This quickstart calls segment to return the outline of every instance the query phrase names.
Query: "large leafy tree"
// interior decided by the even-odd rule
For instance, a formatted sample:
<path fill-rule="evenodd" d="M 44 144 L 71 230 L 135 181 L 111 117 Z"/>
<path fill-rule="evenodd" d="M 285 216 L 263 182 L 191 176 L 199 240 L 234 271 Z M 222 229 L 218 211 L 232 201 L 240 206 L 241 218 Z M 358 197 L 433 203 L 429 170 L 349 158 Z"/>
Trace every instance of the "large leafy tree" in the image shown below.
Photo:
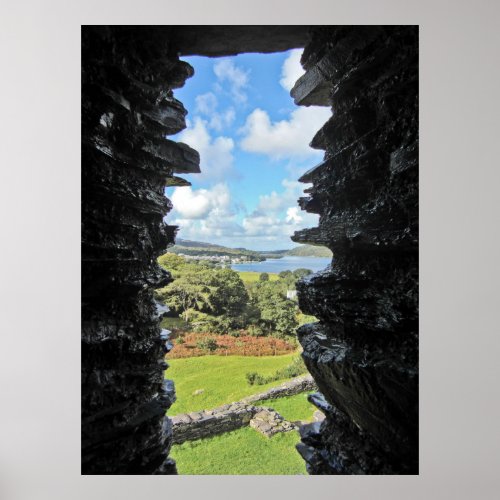
<path fill-rule="evenodd" d="M 186 322 L 194 318 L 195 312 L 207 314 L 204 321 L 208 321 L 222 331 L 246 326 L 250 323 L 266 334 L 281 337 L 292 336 L 298 324 L 296 318 L 296 305 L 291 301 L 286 299 L 286 290 L 291 287 L 298 277 L 310 273 L 310 271 L 302 270 L 281 273 L 278 281 L 260 281 L 246 288 L 238 273 L 228 268 L 214 268 L 206 262 L 193 262 L 173 254 L 166 254 L 159 259 L 159 263 L 173 273 L 175 280 L 164 288 L 157 291 L 158 297 L 162 300 L 175 312 L 182 316 Z M 250 301 L 248 290 L 252 297 Z"/>
<path fill-rule="evenodd" d="M 186 266 L 181 274 L 171 283 L 162 289 L 158 291 L 159 297 L 172 309 L 176 311 L 183 316 L 184 320 L 188 323 L 191 310 L 202 311 L 213 311 L 212 297 L 215 289 L 210 284 L 210 280 L 207 271 L 198 271 L 195 266 Z"/>
<path fill-rule="evenodd" d="M 243 282 L 238 273 L 229 268 L 215 270 L 212 281 L 212 285 L 214 289 L 212 300 L 215 314 L 223 314 L 232 317 L 240 316 L 244 311 L 249 301 L 249 297 Z"/>
<path fill-rule="evenodd" d="M 312 272 L 310 269 L 301 268 L 299 268 L 293 271 L 293 273 L 296 279 L 300 279 L 309 275 L 313 273 Z"/>
<path fill-rule="evenodd" d="M 184 257 L 177 255 L 173 253 L 166 253 L 158 258 L 158 263 L 165 269 L 171 272 L 174 276 L 182 272 L 182 270 L 188 263 Z"/>
<path fill-rule="evenodd" d="M 300 268 L 293 271 L 286 270 L 279 273 L 279 277 L 282 284 L 288 289 L 295 289 L 297 280 L 298 280 L 313 273 L 310 269 Z"/>
<path fill-rule="evenodd" d="M 278 283 L 270 282 L 263 282 L 258 284 L 254 298 L 255 304 L 260 312 L 260 323 L 262 327 L 267 333 L 275 335 L 279 337 L 293 336 L 297 327 L 296 310 L 295 304 L 291 301 L 286 299 L 286 296 L 282 293 L 281 288 Z"/>
<path fill-rule="evenodd" d="M 158 291 L 158 295 L 169 307 L 183 316 L 186 322 L 190 320 L 190 311 L 197 311 L 230 318 L 241 317 L 249 300 L 248 294 L 238 273 L 230 269 L 213 268 L 207 265 L 186 262 L 182 257 L 178 260 L 169 257 L 161 262 L 165 267 L 169 266 L 174 272 L 175 280 L 164 288 Z"/>

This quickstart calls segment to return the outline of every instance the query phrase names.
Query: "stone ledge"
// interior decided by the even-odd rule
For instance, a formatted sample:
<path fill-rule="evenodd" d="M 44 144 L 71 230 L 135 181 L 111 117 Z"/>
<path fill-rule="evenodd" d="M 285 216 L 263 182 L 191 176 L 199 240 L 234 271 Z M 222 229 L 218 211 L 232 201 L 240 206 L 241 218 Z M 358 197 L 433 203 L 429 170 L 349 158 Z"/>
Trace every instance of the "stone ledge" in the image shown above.
<path fill-rule="evenodd" d="M 293 430 L 297 430 L 299 427 L 293 423 L 287 421 L 276 411 L 270 408 L 262 407 L 260 411 L 254 415 L 253 419 L 250 422 L 250 426 L 254 429 L 267 437 L 270 437 L 277 433 L 286 432 Z"/>

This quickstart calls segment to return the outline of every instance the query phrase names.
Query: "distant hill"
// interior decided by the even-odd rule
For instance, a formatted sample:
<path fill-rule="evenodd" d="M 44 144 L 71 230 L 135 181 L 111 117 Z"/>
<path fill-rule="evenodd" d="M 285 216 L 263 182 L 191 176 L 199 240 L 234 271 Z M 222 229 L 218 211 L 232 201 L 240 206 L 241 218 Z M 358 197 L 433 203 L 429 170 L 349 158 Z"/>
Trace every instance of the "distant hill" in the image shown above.
<path fill-rule="evenodd" d="M 236 249 L 214 244 L 203 242 L 198 242 L 189 240 L 185 240 L 178 238 L 176 241 L 176 245 L 169 249 L 170 252 L 178 254 L 182 254 L 192 256 L 222 256 L 227 255 L 235 258 L 239 257 L 240 258 L 244 257 L 246 260 L 255 261 L 262 261 L 266 258 L 259 252 L 253 251 L 240 248 Z"/>
<path fill-rule="evenodd" d="M 300 245 L 286 252 L 286 255 L 295 256 L 321 257 L 327 258 L 331 258 L 333 255 L 329 249 L 325 247 L 309 245 Z"/>
<path fill-rule="evenodd" d="M 257 261 L 261 261 L 270 258 L 280 258 L 286 255 L 310 257 L 323 257 L 330 258 L 333 254 L 328 248 L 309 245 L 301 245 L 289 250 L 259 251 L 248 250 L 244 248 L 232 248 L 210 243 L 187 240 L 177 238 L 176 245 L 168 250 L 173 253 L 194 256 L 219 256 L 226 255 L 234 257 L 244 257 L 248 260 Z"/>
<path fill-rule="evenodd" d="M 209 248 L 211 247 L 215 249 L 218 248 L 226 248 L 219 245 L 203 242 L 194 241 L 177 238 L 176 241 L 176 245 L 174 246 L 190 247 L 194 247 L 198 248 L 202 247 L 205 248 Z M 241 250 L 239 249 L 234 249 L 237 250 Z M 243 250 L 245 249 L 240 249 Z"/>

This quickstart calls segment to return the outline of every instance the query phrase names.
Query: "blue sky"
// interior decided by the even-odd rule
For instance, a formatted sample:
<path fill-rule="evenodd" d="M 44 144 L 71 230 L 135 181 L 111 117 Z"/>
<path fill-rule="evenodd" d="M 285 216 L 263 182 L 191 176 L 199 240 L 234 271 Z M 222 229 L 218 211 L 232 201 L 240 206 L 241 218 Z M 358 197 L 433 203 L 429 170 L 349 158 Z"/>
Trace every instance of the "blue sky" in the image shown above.
<path fill-rule="evenodd" d="M 193 187 L 168 188 L 165 192 L 174 204 L 174 210 L 167 215 L 166 222 L 181 226 L 177 237 L 231 246 L 260 250 L 288 248 L 295 246 L 289 237 L 295 230 L 317 225 L 317 216 L 301 211 L 296 202 L 306 185 L 296 182 L 298 176 L 322 160 L 322 152 L 312 150 L 308 145 L 314 134 L 331 115 L 329 108 L 295 106 L 288 92 L 303 72 L 299 62 L 302 49 L 274 54 L 247 54 L 223 58 L 191 57 L 182 58 L 194 66 L 195 74 L 182 88 L 173 92 L 188 110 L 187 128 L 172 138 L 190 145 L 200 153 L 202 174 L 185 175 Z"/>

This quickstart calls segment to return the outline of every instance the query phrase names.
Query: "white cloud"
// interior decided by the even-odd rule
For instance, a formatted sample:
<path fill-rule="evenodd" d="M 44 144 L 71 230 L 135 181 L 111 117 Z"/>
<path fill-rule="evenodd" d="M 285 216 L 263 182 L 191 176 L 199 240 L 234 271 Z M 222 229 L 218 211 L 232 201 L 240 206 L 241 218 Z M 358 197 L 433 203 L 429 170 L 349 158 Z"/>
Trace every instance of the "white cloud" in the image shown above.
<path fill-rule="evenodd" d="M 220 132 L 223 129 L 230 126 L 234 122 L 236 115 L 234 108 L 232 107 L 221 113 L 217 112 L 214 112 L 211 117 L 209 124 L 210 127 L 215 130 Z"/>
<path fill-rule="evenodd" d="M 245 231 L 245 236 L 254 239 L 263 238 L 269 241 L 286 241 L 289 246 L 290 241 L 289 237 L 296 231 L 303 228 L 316 226 L 318 221 L 318 217 L 314 215 L 305 213 L 299 214 L 299 207 L 290 207 L 287 212 L 289 214 L 285 217 L 254 213 L 244 218 L 242 224 Z"/>
<path fill-rule="evenodd" d="M 191 219 L 198 219 L 206 216 L 210 208 L 210 200 L 202 193 L 194 193 L 190 187 L 183 187 L 179 188 L 176 188 L 172 196 L 172 201 L 177 210 L 184 218 Z"/>
<path fill-rule="evenodd" d="M 269 195 L 261 195 L 259 198 L 259 203 L 256 210 L 260 213 L 276 212 L 281 210 L 284 204 L 283 200 L 283 196 L 278 194 L 276 191 L 272 191 Z"/>
<path fill-rule="evenodd" d="M 294 85 L 297 80 L 304 74 L 304 70 L 300 64 L 300 60 L 303 50 L 304 49 L 293 49 L 288 57 L 284 62 L 281 73 L 282 79 L 281 77 L 280 83 L 285 90 L 290 91 Z"/>
<path fill-rule="evenodd" d="M 259 198 L 259 202 L 254 213 L 265 214 L 271 213 L 275 214 L 282 211 L 287 207 L 296 204 L 298 198 L 303 195 L 304 185 L 295 180 L 283 179 L 282 184 L 284 190 L 280 193 L 273 191 L 269 194 L 261 195 Z"/>
<path fill-rule="evenodd" d="M 243 227 L 247 236 L 267 236 L 272 235 L 277 236 L 281 233 L 280 220 L 278 217 L 274 217 L 267 215 L 252 215 L 243 219 Z"/>
<path fill-rule="evenodd" d="M 272 122 L 267 112 L 257 107 L 247 118 L 241 132 L 244 136 L 240 144 L 241 148 L 248 152 L 261 153 L 277 160 L 285 158 L 300 159 L 317 156 L 318 152 L 309 147 L 309 143 L 315 134 L 331 116 L 331 112 L 328 108 L 320 107 L 309 107 L 305 108 L 298 108 L 291 113 L 288 120 Z"/>
<path fill-rule="evenodd" d="M 179 214 L 182 219 L 201 219 L 206 218 L 209 214 L 220 215 L 231 215 L 230 210 L 230 195 L 227 185 L 223 184 L 217 184 L 211 189 L 204 189 L 194 190 L 190 187 L 176 187 L 171 198 L 175 211 Z"/>
<path fill-rule="evenodd" d="M 222 217 L 215 215 L 201 222 L 200 229 L 200 233 L 209 237 L 214 237 L 219 238 L 223 237 L 230 238 L 238 238 L 244 233 L 242 228 L 232 217 Z"/>
<path fill-rule="evenodd" d="M 246 72 L 242 69 L 234 64 L 234 62 L 230 59 L 221 59 L 214 64 L 214 72 L 219 82 L 227 81 L 230 86 L 230 91 L 234 100 L 239 103 L 243 103 L 247 100 L 247 96 L 243 89 L 248 85 L 248 78 L 249 72 Z M 219 89 L 221 89 L 219 84 Z"/>
<path fill-rule="evenodd" d="M 179 237 L 188 239 L 215 242 L 214 238 L 237 238 L 243 235 L 244 230 L 236 221 L 237 214 L 232 202 L 228 186 L 222 182 L 209 189 L 202 189 L 194 190 L 190 187 L 176 187 L 171 198 L 174 208 L 167 220 L 168 224 L 180 226 Z"/>
<path fill-rule="evenodd" d="M 207 93 L 199 95 L 195 98 L 196 105 L 195 110 L 200 114 L 206 116 L 208 121 L 207 123 L 210 128 L 220 132 L 225 128 L 230 126 L 234 122 L 236 115 L 235 109 L 231 106 L 222 112 L 217 112 L 218 102 L 216 95 L 211 92 L 207 92 Z"/>
<path fill-rule="evenodd" d="M 260 196 L 259 207 L 250 214 L 238 219 L 246 212 L 242 206 L 233 202 L 228 186 L 222 182 L 209 189 L 193 189 L 189 187 L 176 187 L 171 197 L 174 208 L 166 221 L 170 224 L 180 226 L 179 237 L 193 240 L 215 242 L 234 247 L 244 246 L 248 248 L 287 248 L 291 246 L 290 237 L 296 230 L 317 225 L 319 216 L 300 211 L 297 206 L 291 206 L 300 194 L 300 184 L 286 179 L 282 183 L 284 188 L 283 192 Z"/>
<path fill-rule="evenodd" d="M 233 139 L 224 136 L 220 136 L 213 138 L 208 131 L 208 122 L 200 117 L 195 117 L 193 126 L 188 122 L 188 128 L 179 134 L 179 141 L 184 142 L 196 150 L 200 153 L 200 160 L 201 174 L 197 174 L 197 182 L 218 181 L 237 176 L 233 169 L 233 163 L 234 159 L 233 155 L 234 143 Z"/>
<path fill-rule="evenodd" d="M 215 111 L 217 107 L 217 97 L 211 92 L 199 95 L 195 98 L 196 106 L 196 111 L 202 114 L 209 115 Z"/>
<path fill-rule="evenodd" d="M 303 218 L 299 213 L 299 208 L 297 207 L 289 207 L 287 210 L 286 222 L 290 222 L 296 224 L 300 224 L 298 223 L 302 222 Z"/>
<path fill-rule="evenodd" d="M 281 182 L 284 189 L 280 194 L 273 190 L 270 194 L 261 195 L 256 209 L 249 215 L 244 218 L 242 224 L 245 231 L 245 236 L 251 239 L 264 240 L 270 242 L 274 242 L 279 245 L 286 247 L 290 246 L 290 237 L 295 231 L 307 227 L 315 227 L 318 223 L 318 215 L 301 211 L 298 206 L 291 206 L 296 204 L 299 197 L 303 195 L 303 185 L 296 181 L 285 179 Z"/>

